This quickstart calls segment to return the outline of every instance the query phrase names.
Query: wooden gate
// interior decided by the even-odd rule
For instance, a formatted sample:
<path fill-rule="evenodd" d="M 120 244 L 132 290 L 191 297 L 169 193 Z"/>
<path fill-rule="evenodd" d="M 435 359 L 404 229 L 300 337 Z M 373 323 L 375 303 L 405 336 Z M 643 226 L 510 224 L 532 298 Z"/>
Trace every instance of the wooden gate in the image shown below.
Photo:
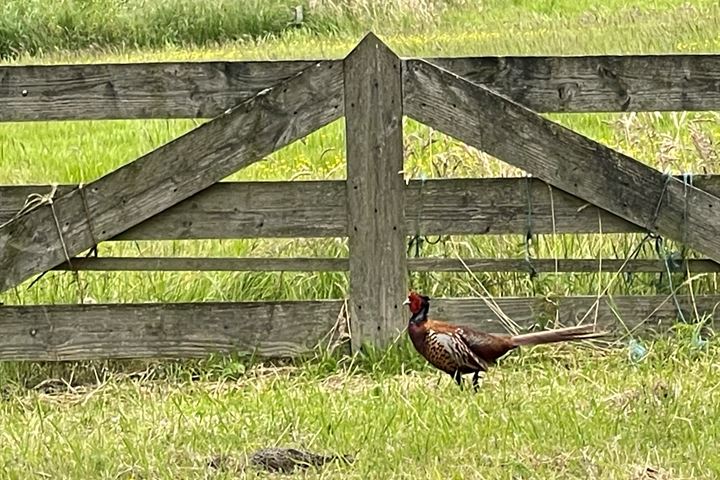
<path fill-rule="evenodd" d="M 145 357 L 189 357 L 236 350 L 266 357 L 299 355 L 328 340 L 349 338 L 355 351 L 365 342 L 384 347 L 404 328 L 408 270 L 515 271 L 527 268 L 519 260 L 407 259 L 407 236 L 418 227 L 428 234 L 484 234 L 523 233 L 526 219 L 508 212 L 523 211 L 528 193 L 534 201 L 534 232 L 596 232 L 598 214 L 603 218 L 603 232 L 650 232 L 682 242 L 708 258 L 692 262 L 695 271 L 720 272 L 720 180 L 712 175 L 689 184 L 542 117 L 539 113 L 664 110 L 711 110 L 720 107 L 720 56 L 705 55 L 598 57 L 550 57 L 401 59 L 371 33 L 345 59 L 314 62 L 244 62 L 0 67 L 0 121 L 130 118 L 213 118 L 201 126 L 87 185 L 0 187 L 0 291 L 11 289 L 48 270 L 348 270 L 351 283 L 347 300 L 279 302 L 1 306 L 0 311 L 0 359 L 49 360 Z M 258 236 L 348 236 L 348 259 L 78 258 L 82 253 L 105 241 L 136 239 L 244 238 Z M 419 183 L 403 181 L 403 117 L 412 118 L 532 174 L 533 178 L 428 180 L 419 196 Z M 346 124 L 347 180 L 322 182 L 217 182 L 343 116 Z M 594 304 L 595 296 L 560 298 L 556 303 L 536 298 L 498 298 L 499 306 L 526 328 L 546 313 L 566 324 L 577 323 Z M 675 321 L 676 307 L 665 296 L 602 299 L 599 320 L 613 329 L 615 315 L 658 323 Z M 484 302 L 478 299 L 436 299 L 436 314 L 496 331 L 501 328 Z M 538 270 L 581 271 L 599 268 L 593 260 L 535 260 Z M 604 261 L 602 268 L 631 271 L 664 271 L 660 261 Z M 230 215 L 221 221 L 208 219 L 205 210 L 232 197 L 232 213 L 262 211 L 261 216 Z M 720 296 L 696 297 L 695 306 L 712 317 Z M 404 207 L 420 203 L 424 213 L 420 224 Z M 547 187 L 557 188 L 549 215 Z"/>

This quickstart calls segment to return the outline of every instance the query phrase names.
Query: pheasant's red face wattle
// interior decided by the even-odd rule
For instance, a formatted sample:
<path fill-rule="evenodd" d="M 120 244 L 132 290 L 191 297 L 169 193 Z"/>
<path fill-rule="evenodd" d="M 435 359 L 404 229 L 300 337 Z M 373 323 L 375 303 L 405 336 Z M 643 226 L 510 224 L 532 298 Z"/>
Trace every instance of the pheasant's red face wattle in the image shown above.
<path fill-rule="evenodd" d="M 409 306 L 411 313 L 415 314 L 419 312 L 423 307 L 424 301 L 423 297 L 415 292 L 409 292 L 408 298 L 406 302 Z"/>

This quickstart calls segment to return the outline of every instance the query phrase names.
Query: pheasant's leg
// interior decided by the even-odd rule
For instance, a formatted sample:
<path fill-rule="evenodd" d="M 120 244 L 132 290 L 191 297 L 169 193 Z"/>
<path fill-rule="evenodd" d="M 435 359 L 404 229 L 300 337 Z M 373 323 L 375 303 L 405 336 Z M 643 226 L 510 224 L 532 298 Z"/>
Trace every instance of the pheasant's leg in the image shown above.
<path fill-rule="evenodd" d="M 453 377 L 456 382 L 462 391 L 463 388 L 462 377 L 459 371 L 456 371 L 453 375 Z"/>
<path fill-rule="evenodd" d="M 478 380 L 479 382 L 480 371 L 476 371 L 474 374 L 472 381 L 472 385 L 475 392 L 477 392 L 479 389 Z"/>

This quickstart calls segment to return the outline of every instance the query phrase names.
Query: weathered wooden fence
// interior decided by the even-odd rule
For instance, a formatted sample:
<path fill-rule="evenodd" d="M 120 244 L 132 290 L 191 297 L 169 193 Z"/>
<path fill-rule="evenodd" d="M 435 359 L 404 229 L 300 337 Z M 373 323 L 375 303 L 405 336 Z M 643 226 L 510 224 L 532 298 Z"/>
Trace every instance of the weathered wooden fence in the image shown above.
<path fill-rule="evenodd" d="M 266 356 L 297 355 L 341 334 L 349 325 L 353 349 L 366 342 L 384 346 L 404 327 L 407 316 L 401 305 L 407 291 L 407 271 L 464 271 L 466 267 L 456 259 L 406 258 L 407 238 L 419 229 L 425 234 L 525 234 L 530 195 L 533 233 L 597 233 L 599 215 L 603 233 L 651 232 L 684 242 L 708 258 L 689 261 L 693 272 L 720 272 L 720 176 L 697 176 L 691 186 L 539 116 L 546 112 L 696 111 L 720 109 L 720 55 L 544 57 L 504 57 L 400 59 L 371 33 L 343 60 L 272 62 L 204 62 L 0 67 L 0 122 L 79 119 L 212 118 L 209 122 L 89 184 L 59 186 L 51 202 L 43 201 L 21 212 L 30 194 L 47 194 L 52 188 L 40 185 L 0 186 L 0 291 L 5 291 L 46 270 L 158 270 L 349 271 L 350 289 L 346 310 L 344 301 L 0 306 L 0 359 L 48 360 L 139 357 L 189 357 L 220 351 L 240 351 Z M 350 258 L 74 258 L 103 241 L 271 237 L 339 237 L 348 236 Z M 533 178 L 444 179 L 404 184 L 402 119 L 406 115 L 533 174 Z M 346 120 L 347 181 L 217 182 L 343 116 Z M 568 324 L 578 321 L 596 301 L 594 295 L 560 298 L 498 298 L 496 303 L 521 325 L 530 325 L 543 316 Z M 646 318 L 648 327 L 674 322 L 677 306 L 666 296 L 616 297 L 600 300 L 598 320 L 612 329 L 620 316 L 631 328 Z M 481 299 L 436 299 L 432 310 L 439 316 L 497 331 L 501 325 Z M 535 259 L 535 271 L 598 271 L 598 259 Z M 604 259 L 600 268 L 608 271 L 665 272 L 663 261 Z M 524 260 L 465 259 L 472 271 L 528 271 Z M 693 300 L 701 314 L 714 315 L 720 296 L 700 296 Z M 419 219 L 405 204 L 423 209 Z M 679 303 L 687 310 L 692 302 L 681 296 Z"/>

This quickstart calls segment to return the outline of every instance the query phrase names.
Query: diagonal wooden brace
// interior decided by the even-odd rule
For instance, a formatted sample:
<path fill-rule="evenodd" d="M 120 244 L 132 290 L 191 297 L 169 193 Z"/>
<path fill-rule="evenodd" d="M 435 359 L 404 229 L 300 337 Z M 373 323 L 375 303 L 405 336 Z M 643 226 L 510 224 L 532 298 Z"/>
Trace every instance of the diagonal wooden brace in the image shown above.
<path fill-rule="evenodd" d="M 338 61 L 318 62 L 290 79 L 264 91 L 203 125 L 85 186 L 83 191 L 77 189 L 33 209 L 0 227 L 0 292 L 16 286 L 33 275 L 53 268 L 94 245 L 117 235 L 289 144 L 341 117 L 343 112 L 343 67 Z"/>
<path fill-rule="evenodd" d="M 540 116 L 531 110 L 482 86 L 421 60 L 408 60 L 403 74 L 404 113 L 412 118 L 528 172 L 549 184 L 629 221 L 647 230 L 681 242 L 716 261 L 720 261 L 720 198 L 663 173 L 632 158 Z"/>

